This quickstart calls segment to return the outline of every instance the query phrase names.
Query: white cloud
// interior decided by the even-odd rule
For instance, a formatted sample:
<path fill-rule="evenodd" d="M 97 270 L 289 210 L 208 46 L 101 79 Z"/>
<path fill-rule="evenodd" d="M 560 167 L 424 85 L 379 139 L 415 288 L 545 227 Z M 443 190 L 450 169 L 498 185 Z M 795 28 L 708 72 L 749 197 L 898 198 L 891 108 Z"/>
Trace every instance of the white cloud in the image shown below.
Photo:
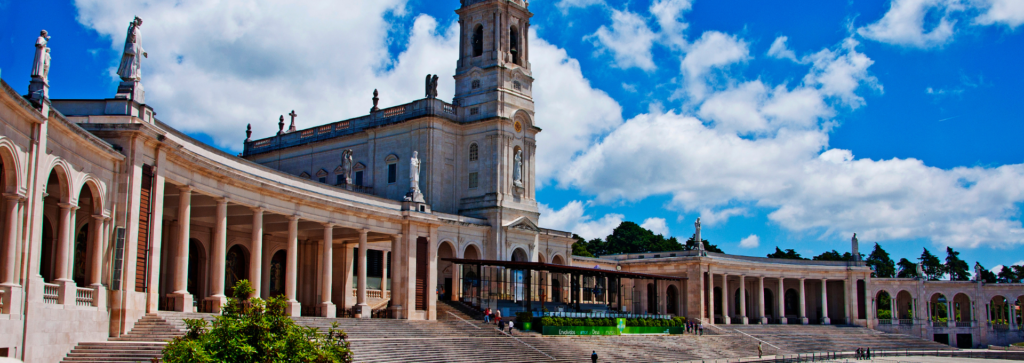
<path fill-rule="evenodd" d="M 268 0 L 239 3 L 228 1 L 116 1 L 76 0 L 80 23 L 110 38 L 113 49 L 122 48 L 127 24 L 136 14 L 143 19 L 142 42 L 150 55 L 142 63 L 147 99 L 159 113 L 160 119 L 183 131 L 208 133 L 219 146 L 239 150 L 245 125 L 252 122 L 254 137 L 270 136 L 277 131 L 277 116 L 296 109 L 298 128 L 308 127 L 366 114 L 371 106 L 370 98 L 374 87 L 380 90 L 381 106 L 401 104 L 422 97 L 423 76 L 429 73 L 441 75 L 439 89 L 442 98 L 451 98 L 454 88 L 453 76 L 458 44 L 458 23 L 449 23 L 443 34 L 436 20 L 424 14 L 416 18 L 410 34 L 406 50 L 395 59 L 388 53 L 388 30 L 393 26 L 384 18 L 387 13 L 403 14 L 405 0 L 282 3 Z"/>
<path fill-rule="evenodd" d="M 823 238 L 845 237 L 856 231 L 862 239 L 881 240 L 928 238 L 937 243 L 960 247 L 1017 245 L 1024 242 L 1024 229 L 1016 218 L 1019 203 L 1024 202 L 1024 164 L 995 167 L 934 168 L 916 159 L 858 160 L 850 150 L 829 148 L 829 132 L 836 107 L 858 107 L 864 103 L 858 92 L 865 89 L 882 89 L 868 71 L 872 60 L 856 50 L 856 42 L 848 39 L 836 47 L 808 55 L 809 69 L 801 84 L 791 88 L 784 85 L 769 86 L 758 80 L 744 82 L 723 73 L 720 80 L 707 78 L 698 86 L 709 92 L 705 101 L 697 105 L 696 117 L 674 111 L 653 110 L 626 121 L 573 161 L 559 177 L 559 182 L 595 196 L 598 203 L 639 200 L 655 195 L 670 195 L 669 209 L 698 212 L 710 222 L 746 212 L 750 208 L 765 208 L 771 222 L 793 232 L 812 232 Z M 730 86 L 717 90 L 706 83 L 721 82 Z M 710 67 L 694 67 L 690 74 L 699 74 Z M 722 57 L 731 61 L 745 57 L 744 52 L 735 52 L 742 56 Z M 708 61 L 700 64 L 730 64 L 726 61 Z M 735 39 L 723 43 L 742 44 L 742 40 Z"/>
<path fill-rule="evenodd" d="M 890 8 L 880 20 L 861 28 L 857 29 L 857 33 L 866 38 L 889 44 L 925 49 L 943 45 L 954 37 L 956 20 L 952 18 L 952 13 L 964 10 L 960 0 L 892 0 Z M 926 17 L 931 14 L 940 16 L 937 24 L 930 25 L 926 30 Z"/>
<path fill-rule="evenodd" d="M 586 37 L 592 40 L 600 52 L 609 52 L 615 60 L 615 67 L 626 69 L 635 67 L 648 71 L 656 69 L 653 59 L 651 48 L 657 35 L 647 26 L 645 19 L 637 14 L 625 10 L 621 11 L 612 9 L 612 22 L 611 29 L 603 25 L 594 33 Z"/>
<path fill-rule="evenodd" d="M 742 239 L 739 244 L 741 248 L 751 249 L 759 247 L 760 240 L 757 235 L 752 234 L 747 237 Z"/>
<path fill-rule="evenodd" d="M 1014 29 L 1024 23 L 1024 1 L 1016 0 L 981 0 L 982 7 L 986 7 L 985 12 L 980 15 L 974 20 L 976 24 L 985 25 L 1001 24 L 1005 25 L 1011 29 Z"/>
<path fill-rule="evenodd" d="M 660 29 L 659 33 L 662 42 L 674 48 L 682 48 L 687 45 L 684 32 L 688 28 L 688 24 L 683 20 L 683 14 L 692 9 L 692 2 L 689 0 L 655 0 L 648 9 L 659 25 Z"/>
<path fill-rule="evenodd" d="M 788 37 L 784 36 L 778 36 L 773 42 L 767 54 L 768 56 L 773 57 L 779 59 L 788 59 L 795 62 L 799 62 L 799 60 L 797 59 L 794 51 L 789 49 L 786 44 Z"/>
<path fill-rule="evenodd" d="M 564 14 L 568 12 L 568 10 L 575 8 L 585 8 L 590 6 L 601 5 L 605 5 L 605 0 L 559 0 L 555 5 Z"/>
<path fill-rule="evenodd" d="M 565 50 L 552 45 L 542 39 L 530 37 L 530 55 L 535 79 L 534 88 L 534 98 L 539 101 L 536 104 L 536 123 L 544 130 L 538 134 L 537 151 L 537 182 L 542 185 L 547 182 L 577 154 L 592 145 L 598 135 L 604 134 L 623 122 L 620 105 L 606 93 L 591 86 L 589 82 L 583 75 L 578 61 L 568 56 Z"/>
<path fill-rule="evenodd" d="M 541 227 L 565 231 L 571 231 L 588 240 L 599 238 L 603 239 L 610 235 L 614 229 L 622 223 L 624 216 L 620 214 L 607 214 L 596 220 L 590 215 L 585 215 L 585 207 L 586 203 L 579 201 L 573 201 L 568 203 L 559 210 L 554 210 L 545 204 L 539 204 L 540 214 L 541 212 L 539 223 Z"/>
<path fill-rule="evenodd" d="M 663 218 L 652 217 L 645 220 L 643 222 L 640 226 L 651 231 L 657 235 L 661 235 L 667 238 L 670 237 L 670 232 L 665 219 Z"/>
<path fill-rule="evenodd" d="M 712 70 L 724 68 L 732 64 L 746 60 L 749 54 L 749 50 L 745 41 L 734 36 L 715 31 L 707 31 L 687 48 L 687 53 L 681 62 L 681 72 L 684 77 L 685 91 L 696 100 L 703 99 L 707 91 L 709 83 L 713 85 L 715 82 L 711 76 Z"/>
<path fill-rule="evenodd" d="M 730 217 L 745 215 L 749 212 L 746 208 L 727 208 L 717 211 L 715 211 L 709 208 L 701 208 L 700 213 L 703 226 L 712 226 L 717 224 L 726 222 Z"/>

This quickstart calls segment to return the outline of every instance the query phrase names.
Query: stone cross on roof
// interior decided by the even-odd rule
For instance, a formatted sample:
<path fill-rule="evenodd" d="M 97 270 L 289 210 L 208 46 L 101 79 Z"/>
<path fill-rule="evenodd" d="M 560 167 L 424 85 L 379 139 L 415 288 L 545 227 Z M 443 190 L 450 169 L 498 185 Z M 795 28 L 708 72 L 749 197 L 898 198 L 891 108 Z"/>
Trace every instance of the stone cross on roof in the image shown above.
<path fill-rule="evenodd" d="M 295 118 L 297 117 L 297 113 L 293 110 L 288 114 L 291 118 L 291 123 L 288 132 L 292 132 L 296 131 Z"/>

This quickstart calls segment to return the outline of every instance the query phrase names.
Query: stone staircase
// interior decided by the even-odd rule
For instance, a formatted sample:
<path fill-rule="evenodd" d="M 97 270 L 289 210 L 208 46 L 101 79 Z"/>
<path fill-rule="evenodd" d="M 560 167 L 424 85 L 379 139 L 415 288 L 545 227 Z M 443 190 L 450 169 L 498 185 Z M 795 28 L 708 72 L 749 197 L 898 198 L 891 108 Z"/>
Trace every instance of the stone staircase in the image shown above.
<path fill-rule="evenodd" d="M 827 351 L 853 351 L 859 348 L 870 348 L 874 350 L 902 350 L 906 349 L 943 350 L 952 350 L 956 348 L 939 343 L 907 335 L 886 333 L 862 327 L 835 325 L 758 325 L 734 326 L 724 325 L 723 328 L 730 329 L 748 334 L 757 339 L 767 342 L 780 348 L 784 354 L 803 353 Z"/>
<path fill-rule="evenodd" d="M 157 314 L 147 314 L 136 323 L 130 332 L 119 337 L 111 338 L 105 342 L 82 342 L 70 351 L 62 362 L 151 362 L 162 357 L 162 350 L 171 339 L 185 335 L 186 329 L 183 319 L 188 318 L 204 319 L 211 323 L 214 319 L 215 314 L 165 312 L 161 311 Z"/>

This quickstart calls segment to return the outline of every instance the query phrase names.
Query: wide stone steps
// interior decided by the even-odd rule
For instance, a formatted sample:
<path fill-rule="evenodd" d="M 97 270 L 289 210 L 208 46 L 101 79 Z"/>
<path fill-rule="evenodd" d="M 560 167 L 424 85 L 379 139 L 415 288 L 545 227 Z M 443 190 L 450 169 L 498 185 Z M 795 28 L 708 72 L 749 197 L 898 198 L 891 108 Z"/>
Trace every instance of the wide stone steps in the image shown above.
<path fill-rule="evenodd" d="M 861 327 L 839 326 L 799 326 L 768 325 L 764 326 L 754 326 L 732 327 L 737 330 L 781 348 L 784 353 L 802 353 L 828 351 L 853 351 L 859 348 L 870 348 L 874 350 L 902 350 L 907 349 L 950 350 L 955 348 L 942 344 L 908 335 L 885 333 Z"/>
<path fill-rule="evenodd" d="M 162 350 L 166 343 L 148 342 L 84 342 L 78 344 L 64 359 L 62 362 L 151 362 L 155 359 L 162 357 Z"/>

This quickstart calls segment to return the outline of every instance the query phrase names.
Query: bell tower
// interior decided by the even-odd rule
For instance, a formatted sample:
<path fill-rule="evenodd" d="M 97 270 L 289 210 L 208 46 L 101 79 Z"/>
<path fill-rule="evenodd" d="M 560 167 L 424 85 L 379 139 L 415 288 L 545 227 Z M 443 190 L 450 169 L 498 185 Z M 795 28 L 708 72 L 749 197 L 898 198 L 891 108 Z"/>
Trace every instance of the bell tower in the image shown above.
<path fill-rule="evenodd" d="M 517 112 L 525 111 L 532 120 L 534 109 L 532 94 L 532 73 L 529 61 L 529 20 L 533 15 L 528 9 L 528 3 L 523 0 L 462 0 L 462 6 L 457 12 L 461 29 L 460 40 L 460 55 L 455 76 L 456 84 L 455 103 L 463 108 L 465 121 L 475 121 L 494 118 L 514 119 Z"/>

